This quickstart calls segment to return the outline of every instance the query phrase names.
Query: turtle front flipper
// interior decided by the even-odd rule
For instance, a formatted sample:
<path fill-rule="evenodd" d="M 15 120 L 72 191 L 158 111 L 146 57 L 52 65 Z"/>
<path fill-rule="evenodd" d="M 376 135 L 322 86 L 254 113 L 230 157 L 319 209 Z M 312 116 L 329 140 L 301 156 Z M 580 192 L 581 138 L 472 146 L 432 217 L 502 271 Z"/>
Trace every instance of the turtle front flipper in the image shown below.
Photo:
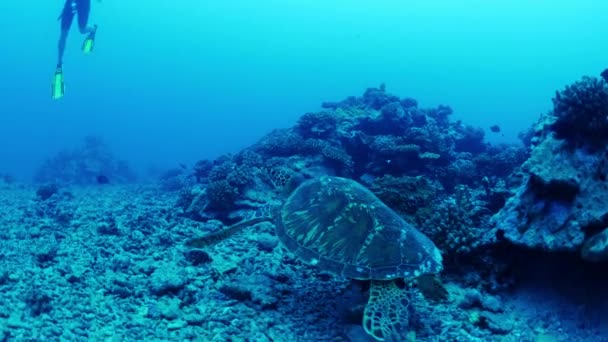
<path fill-rule="evenodd" d="M 405 341 L 406 337 L 409 320 L 409 299 L 408 292 L 404 289 L 400 288 L 394 281 L 380 281 L 372 280 L 368 302 L 365 308 L 363 318 L 363 326 L 366 332 L 378 341 Z"/>
<path fill-rule="evenodd" d="M 270 220 L 270 217 L 258 217 L 237 223 L 223 230 L 211 233 L 202 237 L 197 238 L 189 240 L 185 243 L 186 247 L 195 248 L 202 248 L 222 241 L 242 231 L 246 227 Z"/>

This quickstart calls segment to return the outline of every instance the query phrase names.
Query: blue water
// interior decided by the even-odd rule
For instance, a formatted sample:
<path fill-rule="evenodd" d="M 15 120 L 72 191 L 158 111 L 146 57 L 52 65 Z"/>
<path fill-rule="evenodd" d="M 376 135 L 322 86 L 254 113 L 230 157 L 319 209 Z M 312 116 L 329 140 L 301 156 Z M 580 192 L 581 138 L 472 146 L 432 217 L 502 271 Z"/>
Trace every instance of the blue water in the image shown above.
<path fill-rule="evenodd" d="M 99 25 L 96 49 L 92 55 L 83 55 L 79 48 L 84 37 L 72 30 L 65 58 L 66 96 L 57 102 L 50 99 L 50 84 L 56 61 L 56 47 L 59 28 L 57 20 L 63 1 L 0 1 L 0 64 L 3 68 L 0 86 L 0 170 L 28 179 L 40 162 L 60 150 L 77 146 L 87 134 L 102 135 L 115 153 L 141 171 L 152 165 L 164 167 L 233 152 L 253 142 L 273 128 L 291 126 L 303 112 L 317 110 L 322 101 L 333 101 L 362 93 L 365 88 L 385 82 L 389 91 L 418 99 L 423 108 L 445 103 L 453 107 L 456 117 L 485 128 L 499 123 L 503 135 L 491 135 L 490 139 L 512 141 L 542 113 L 551 109 L 550 99 L 554 91 L 585 74 L 596 75 L 606 67 L 608 25 L 604 25 L 608 3 L 590 0 L 566 1 L 362 1 L 356 0 L 228 1 L 105 1 L 92 4 L 91 22 Z"/>

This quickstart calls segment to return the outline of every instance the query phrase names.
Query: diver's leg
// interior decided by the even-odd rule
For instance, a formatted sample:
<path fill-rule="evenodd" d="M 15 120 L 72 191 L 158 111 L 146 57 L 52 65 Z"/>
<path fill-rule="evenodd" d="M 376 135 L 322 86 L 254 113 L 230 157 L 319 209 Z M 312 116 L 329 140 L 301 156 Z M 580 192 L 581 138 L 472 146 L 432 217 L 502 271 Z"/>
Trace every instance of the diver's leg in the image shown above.
<path fill-rule="evenodd" d="M 95 31 L 97 27 L 96 25 L 92 26 L 88 26 L 88 22 L 90 11 L 90 0 L 76 0 L 77 2 L 78 20 L 79 30 L 81 34 L 87 34 L 91 33 Z"/>
<path fill-rule="evenodd" d="M 65 50 L 67 38 L 69 31 L 70 30 L 61 30 L 61 32 L 58 44 L 58 55 L 57 68 L 61 68 L 63 64 L 63 57 Z"/>
<path fill-rule="evenodd" d="M 63 57 L 66 45 L 66 43 L 69 32 L 73 19 L 74 15 L 71 4 L 71 0 L 67 0 L 61 15 L 61 28 L 60 37 L 58 43 L 58 56 L 57 67 L 60 68 L 63 63 Z"/>
<path fill-rule="evenodd" d="M 80 32 L 80 33 L 85 34 L 89 34 L 97 30 L 97 25 L 92 25 L 94 26 L 82 26 L 79 28 Z"/>

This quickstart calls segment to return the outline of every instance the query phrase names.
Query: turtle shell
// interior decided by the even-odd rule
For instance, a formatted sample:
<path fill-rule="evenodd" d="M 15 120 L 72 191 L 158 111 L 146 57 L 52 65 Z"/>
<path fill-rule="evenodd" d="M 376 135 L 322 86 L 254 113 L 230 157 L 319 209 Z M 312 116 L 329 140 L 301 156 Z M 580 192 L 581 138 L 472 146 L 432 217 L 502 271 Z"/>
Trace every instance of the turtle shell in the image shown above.
<path fill-rule="evenodd" d="M 385 280 L 416 277 L 423 274 L 440 272 L 442 268 L 442 258 L 439 250 L 432 241 L 388 207 L 369 190 L 354 180 L 328 176 L 323 176 L 306 181 L 296 188 L 282 206 L 276 218 L 278 237 L 285 247 L 306 262 L 317 266 L 321 269 L 345 277 L 359 279 Z"/>

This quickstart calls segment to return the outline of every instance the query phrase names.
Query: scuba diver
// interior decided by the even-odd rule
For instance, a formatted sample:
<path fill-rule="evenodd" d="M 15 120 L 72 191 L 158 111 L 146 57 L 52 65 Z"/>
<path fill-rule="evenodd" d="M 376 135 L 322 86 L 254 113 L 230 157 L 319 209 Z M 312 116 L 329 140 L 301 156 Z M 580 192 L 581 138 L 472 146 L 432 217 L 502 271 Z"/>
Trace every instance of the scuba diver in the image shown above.
<path fill-rule="evenodd" d="M 83 53 L 91 53 L 94 47 L 95 36 L 97 29 L 97 25 L 88 26 L 88 21 L 90 12 L 91 0 L 66 0 L 61 14 L 58 19 L 60 22 L 61 31 L 58 43 L 58 59 L 53 81 L 52 92 L 52 99 L 58 99 L 64 96 L 64 92 L 63 61 L 63 57 L 66 45 L 68 34 L 75 16 L 78 16 L 78 26 L 81 34 L 87 34 L 82 46 Z M 96 0 L 99 2 L 102 0 Z"/>

